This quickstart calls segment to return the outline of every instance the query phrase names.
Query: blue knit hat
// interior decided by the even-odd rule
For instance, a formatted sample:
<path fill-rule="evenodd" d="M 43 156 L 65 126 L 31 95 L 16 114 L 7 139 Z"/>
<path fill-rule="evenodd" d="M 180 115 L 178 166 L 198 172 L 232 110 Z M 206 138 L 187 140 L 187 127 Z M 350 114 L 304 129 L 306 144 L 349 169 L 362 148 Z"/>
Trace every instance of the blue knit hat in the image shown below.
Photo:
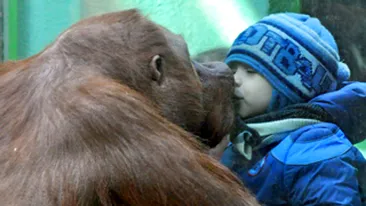
<path fill-rule="evenodd" d="M 320 94 L 336 90 L 339 83 L 348 79 L 350 75 L 350 71 L 347 65 L 341 62 L 339 57 L 337 45 L 332 35 L 320 22 L 317 18 L 313 18 L 307 15 L 292 13 L 271 14 L 242 32 L 234 42 L 229 52 L 225 61 L 228 64 L 235 62 L 239 62 L 244 63 L 250 66 L 265 77 L 270 82 L 274 89 L 269 110 L 279 109 L 289 104 L 305 102 Z"/>

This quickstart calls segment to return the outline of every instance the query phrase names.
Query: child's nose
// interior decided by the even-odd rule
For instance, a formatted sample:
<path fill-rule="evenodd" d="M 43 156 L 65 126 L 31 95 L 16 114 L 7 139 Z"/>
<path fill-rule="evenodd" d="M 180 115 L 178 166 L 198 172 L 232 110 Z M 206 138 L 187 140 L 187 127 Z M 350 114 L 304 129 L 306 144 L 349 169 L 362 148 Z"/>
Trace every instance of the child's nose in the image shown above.
<path fill-rule="evenodd" d="M 240 87 L 242 83 L 239 77 L 235 74 L 234 77 L 235 83 L 235 87 Z"/>

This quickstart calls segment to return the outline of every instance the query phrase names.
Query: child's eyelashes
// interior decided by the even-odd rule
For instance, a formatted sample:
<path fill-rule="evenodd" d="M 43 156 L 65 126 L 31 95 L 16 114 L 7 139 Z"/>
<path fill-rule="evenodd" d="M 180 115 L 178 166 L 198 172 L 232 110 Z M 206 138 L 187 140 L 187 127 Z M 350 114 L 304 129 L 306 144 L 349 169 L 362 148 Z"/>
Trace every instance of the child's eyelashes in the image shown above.
<path fill-rule="evenodd" d="M 253 74 L 257 73 L 254 69 L 250 68 L 247 68 L 246 71 L 251 74 Z"/>

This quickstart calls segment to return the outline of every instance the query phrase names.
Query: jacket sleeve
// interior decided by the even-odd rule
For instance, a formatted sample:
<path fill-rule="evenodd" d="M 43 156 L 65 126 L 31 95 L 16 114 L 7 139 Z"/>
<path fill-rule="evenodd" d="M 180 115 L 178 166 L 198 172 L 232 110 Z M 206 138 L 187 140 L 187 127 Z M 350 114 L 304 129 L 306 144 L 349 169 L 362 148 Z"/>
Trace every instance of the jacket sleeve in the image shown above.
<path fill-rule="evenodd" d="M 335 122 L 342 130 L 353 144 L 359 143 L 366 139 L 366 126 L 363 122 L 366 116 L 366 83 L 362 82 L 344 82 L 338 90 L 320 95 L 309 101 L 310 104 L 314 104 L 320 106 L 332 116 L 336 122 Z"/>
<path fill-rule="evenodd" d="M 289 194 L 291 205 L 304 205 L 308 206 L 313 205 L 344 205 L 357 206 L 361 205 L 361 198 L 359 192 L 357 176 L 357 169 L 346 161 L 338 157 L 328 160 L 305 166 L 298 170 L 296 174 L 287 175 L 287 178 L 291 179 L 288 186 L 290 189 L 292 184 L 293 186 Z"/>

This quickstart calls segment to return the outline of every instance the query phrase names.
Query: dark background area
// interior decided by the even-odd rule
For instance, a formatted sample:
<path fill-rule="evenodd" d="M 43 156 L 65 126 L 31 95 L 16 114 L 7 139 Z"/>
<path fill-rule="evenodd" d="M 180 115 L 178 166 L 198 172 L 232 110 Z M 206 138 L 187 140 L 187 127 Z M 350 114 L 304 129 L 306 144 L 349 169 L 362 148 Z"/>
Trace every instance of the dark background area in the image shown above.
<path fill-rule="evenodd" d="M 366 0 L 302 0 L 301 11 L 316 17 L 327 27 L 334 36 L 337 42 L 341 59 L 346 62 L 351 70 L 351 79 L 353 80 L 366 81 L 366 47 L 365 49 L 366 39 L 364 32 L 366 31 Z"/>

